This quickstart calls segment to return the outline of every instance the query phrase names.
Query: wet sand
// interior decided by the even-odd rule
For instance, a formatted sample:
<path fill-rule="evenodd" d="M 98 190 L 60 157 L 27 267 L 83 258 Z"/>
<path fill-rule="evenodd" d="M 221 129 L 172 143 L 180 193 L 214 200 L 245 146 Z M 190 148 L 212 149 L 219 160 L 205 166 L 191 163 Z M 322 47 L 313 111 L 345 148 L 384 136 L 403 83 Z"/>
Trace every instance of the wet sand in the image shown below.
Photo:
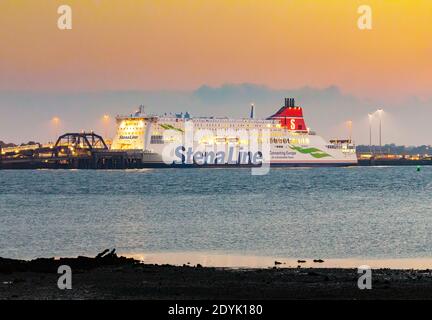
<path fill-rule="evenodd" d="M 426 270 L 372 269 L 372 290 L 360 290 L 357 286 L 357 268 L 315 268 L 305 267 L 281 268 L 273 265 L 266 268 L 242 269 L 204 267 L 200 265 L 188 265 L 180 266 L 145 264 L 131 258 L 118 257 L 115 253 L 95 258 L 84 258 L 38 259 L 30 261 L 0 259 L 0 299 L 430 299 L 432 295 L 432 271 Z M 73 273 L 71 290 L 60 290 L 57 286 L 57 267 L 64 264 L 70 265 Z"/>

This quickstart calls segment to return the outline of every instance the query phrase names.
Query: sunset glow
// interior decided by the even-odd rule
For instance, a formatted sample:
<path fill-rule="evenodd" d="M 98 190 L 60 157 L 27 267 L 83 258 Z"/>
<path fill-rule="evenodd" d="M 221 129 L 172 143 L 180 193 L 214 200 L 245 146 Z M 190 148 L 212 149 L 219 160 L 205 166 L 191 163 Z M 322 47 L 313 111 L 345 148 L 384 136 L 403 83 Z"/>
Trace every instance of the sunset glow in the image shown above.
<path fill-rule="evenodd" d="M 373 14 L 373 30 L 361 30 L 357 28 L 358 8 L 364 2 L 339 0 L 319 1 L 261 1 L 257 0 L 181 1 L 100 1 L 77 0 L 69 3 L 73 11 L 73 30 L 61 30 L 57 28 L 57 9 L 64 1 L 31 2 L 24 0 L 5 0 L 0 3 L 0 37 L 5 44 L 0 51 L 0 90 L 63 91 L 194 89 L 203 84 L 216 85 L 247 82 L 264 84 L 274 88 L 294 88 L 303 86 L 322 87 L 337 85 L 345 92 L 361 96 L 410 96 L 429 97 L 432 45 L 431 38 L 432 2 L 425 0 L 369 1 Z"/>

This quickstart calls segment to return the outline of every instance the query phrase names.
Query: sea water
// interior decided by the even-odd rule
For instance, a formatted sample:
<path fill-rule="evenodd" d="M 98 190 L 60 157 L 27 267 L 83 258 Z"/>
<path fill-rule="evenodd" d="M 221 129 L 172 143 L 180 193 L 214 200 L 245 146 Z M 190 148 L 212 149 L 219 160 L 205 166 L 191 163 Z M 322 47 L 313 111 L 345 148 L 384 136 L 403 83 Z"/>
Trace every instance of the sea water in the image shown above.
<path fill-rule="evenodd" d="M 259 176 L 251 175 L 251 169 L 158 169 L 136 170 L 0 170 L 0 257 L 25 258 L 60 256 L 94 255 L 106 248 L 115 248 L 121 254 L 154 253 L 176 253 L 187 252 L 242 256 L 271 256 L 340 259 L 357 257 L 379 259 L 432 257 L 432 167 L 424 167 L 418 172 L 415 167 L 374 167 L 271 169 L 268 175 Z"/>

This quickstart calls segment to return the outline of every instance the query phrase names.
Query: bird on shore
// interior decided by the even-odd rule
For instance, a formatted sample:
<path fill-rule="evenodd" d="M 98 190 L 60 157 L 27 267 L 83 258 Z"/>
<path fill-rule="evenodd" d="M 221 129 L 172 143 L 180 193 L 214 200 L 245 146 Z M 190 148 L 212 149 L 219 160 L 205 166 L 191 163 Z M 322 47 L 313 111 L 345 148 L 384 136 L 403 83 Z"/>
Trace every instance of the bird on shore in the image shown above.
<path fill-rule="evenodd" d="M 306 263 L 306 260 L 297 260 L 298 263 Z"/>

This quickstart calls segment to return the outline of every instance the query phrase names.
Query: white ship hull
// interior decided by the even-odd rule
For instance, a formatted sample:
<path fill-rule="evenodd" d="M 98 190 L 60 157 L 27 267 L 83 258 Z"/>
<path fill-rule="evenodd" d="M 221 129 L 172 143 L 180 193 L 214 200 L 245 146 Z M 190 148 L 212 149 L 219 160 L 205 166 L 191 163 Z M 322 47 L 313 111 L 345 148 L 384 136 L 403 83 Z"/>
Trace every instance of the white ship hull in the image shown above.
<path fill-rule="evenodd" d="M 139 150 L 143 151 L 142 162 L 142 167 L 158 167 L 169 166 L 182 167 L 205 166 L 258 166 L 262 165 L 281 166 L 348 166 L 357 164 L 355 148 L 348 140 L 336 140 L 331 143 L 326 141 L 306 128 L 302 117 L 286 117 L 274 116 L 266 120 L 246 119 L 173 117 L 165 116 L 161 117 L 147 115 L 142 112 L 138 112 L 134 115 L 117 118 L 118 128 L 111 148 L 117 150 Z M 302 115 L 301 111 L 298 106 L 294 111 L 298 114 Z"/>

